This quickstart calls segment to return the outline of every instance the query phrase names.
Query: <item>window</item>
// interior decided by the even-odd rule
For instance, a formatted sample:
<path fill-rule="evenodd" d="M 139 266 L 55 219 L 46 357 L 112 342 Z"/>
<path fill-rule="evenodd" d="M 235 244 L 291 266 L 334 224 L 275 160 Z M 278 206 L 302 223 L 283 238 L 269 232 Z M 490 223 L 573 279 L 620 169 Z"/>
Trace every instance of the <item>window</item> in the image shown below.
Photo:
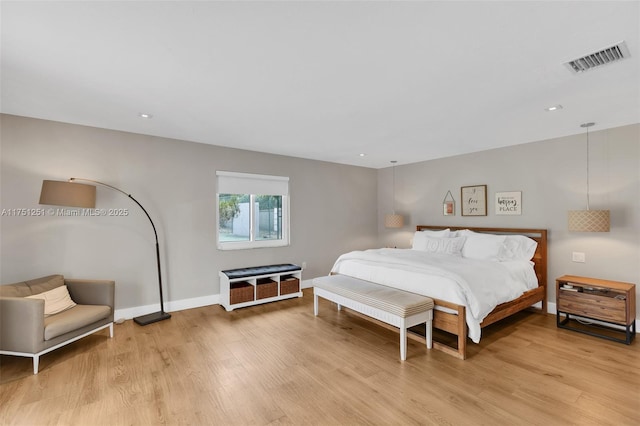
<path fill-rule="evenodd" d="M 217 174 L 218 248 L 224 250 L 285 246 L 289 244 L 289 220 L 288 177 L 274 176 L 218 171 Z"/>

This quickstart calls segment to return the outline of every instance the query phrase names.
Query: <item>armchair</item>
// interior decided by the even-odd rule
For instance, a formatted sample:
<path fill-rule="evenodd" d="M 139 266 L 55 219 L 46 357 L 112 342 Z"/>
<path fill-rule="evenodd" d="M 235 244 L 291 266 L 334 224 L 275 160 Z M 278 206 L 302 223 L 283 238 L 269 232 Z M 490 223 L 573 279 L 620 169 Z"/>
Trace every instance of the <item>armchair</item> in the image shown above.
<path fill-rule="evenodd" d="M 110 280 L 96 280 L 66 279 L 61 275 L 53 275 L 36 279 L 8 285 L 0 285 L 0 354 L 29 357 L 33 358 L 33 372 L 37 375 L 40 356 L 105 328 L 109 328 L 110 337 L 113 337 L 115 282 Z M 72 300 L 76 305 L 61 312 L 45 316 L 45 300 L 28 297 L 52 290 L 63 285 L 66 285 Z"/>

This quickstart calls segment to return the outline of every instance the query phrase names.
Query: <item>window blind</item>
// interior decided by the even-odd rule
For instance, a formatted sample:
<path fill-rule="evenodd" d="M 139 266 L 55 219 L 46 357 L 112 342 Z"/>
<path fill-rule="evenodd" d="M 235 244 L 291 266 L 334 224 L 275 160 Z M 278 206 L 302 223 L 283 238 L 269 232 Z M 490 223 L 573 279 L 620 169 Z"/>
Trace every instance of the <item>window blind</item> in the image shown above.
<path fill-rule="evenodd" d="M 223 171 L 217 171 L 217 194 L 244 194 L 267 195 L 275 195 L 288 196 L 289 184 L 289 177 L 254 174 L 243 173 Z"/>

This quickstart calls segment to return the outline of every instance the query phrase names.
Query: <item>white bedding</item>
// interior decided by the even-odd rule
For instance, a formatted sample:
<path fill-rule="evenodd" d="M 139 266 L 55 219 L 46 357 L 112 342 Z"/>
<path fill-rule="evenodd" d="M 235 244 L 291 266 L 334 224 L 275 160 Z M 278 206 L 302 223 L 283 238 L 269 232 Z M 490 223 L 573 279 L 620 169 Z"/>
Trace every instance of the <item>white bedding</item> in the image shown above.
<path fill-rule="evenodd" d="M 517 298 L 525 292 L 538 286 L 537 278 L 531 261 L 519 261 L 499 262 L 465 258 L 458 256 L 407 249 L 372 249 L 364 251 L 355 251 L 341 255 L 334 264 L 332 272 L 346 275 L 465 306 L 466 310 L 466 320 L 469 330 L 469 337 L 476 343 L 480 342 L 481 330 L 480 323 L 497 305 Z"/>

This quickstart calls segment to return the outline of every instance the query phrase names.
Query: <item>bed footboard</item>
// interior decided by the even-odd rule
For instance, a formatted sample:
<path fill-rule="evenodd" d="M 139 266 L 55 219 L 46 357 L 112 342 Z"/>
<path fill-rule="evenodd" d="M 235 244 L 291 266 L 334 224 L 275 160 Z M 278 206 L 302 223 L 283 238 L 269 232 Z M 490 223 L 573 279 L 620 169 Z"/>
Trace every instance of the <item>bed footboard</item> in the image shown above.
<path fill-rule="evenodd" d="M 454 347 L 438 341 L 435 336 L 433 340 L 433 348 L 441 351 L 460 359 L 466 359 L 466 348 L 468 333 L 468 329 L 466 324 L 465 307 L 437 299 L 434 299 L 433 329 L 440 330 L 451 334 L 457 336 L 457 345 Z M 516 313 L 529 308 L 536 303 L 546 301 L 545 287 L 539 287 L 524 294 L 516 300 L 499 305 L 481 322 L 481 327 L 485 327 L 500 320 L 508 317 Z M 412 329 L 412 332 L 418 336 L 418 340 L 422 340 L 424 337 L 421 332 L 415 333 Z M 437 307 L 446 308 L 450 311 L 437 310 Z"/>
<path fill-rule="evenodd" d="M 443 342 L 433 339 L 433 348 L 441 351 L 460 359 L 466 359 L 466 348 L 468 332 L 465 317 L 465 307 L 437 299 L 434 299 L 433 322 L 433 329 L 441 330 L 451 334 L 457 336 L 457 346 L 451 346 Z M 411 331 L 421 342 L 424 338 L 421 330 L 413 329 Z M 450 311 L 437 310 L 437 307 L 445 308 Z"/>

